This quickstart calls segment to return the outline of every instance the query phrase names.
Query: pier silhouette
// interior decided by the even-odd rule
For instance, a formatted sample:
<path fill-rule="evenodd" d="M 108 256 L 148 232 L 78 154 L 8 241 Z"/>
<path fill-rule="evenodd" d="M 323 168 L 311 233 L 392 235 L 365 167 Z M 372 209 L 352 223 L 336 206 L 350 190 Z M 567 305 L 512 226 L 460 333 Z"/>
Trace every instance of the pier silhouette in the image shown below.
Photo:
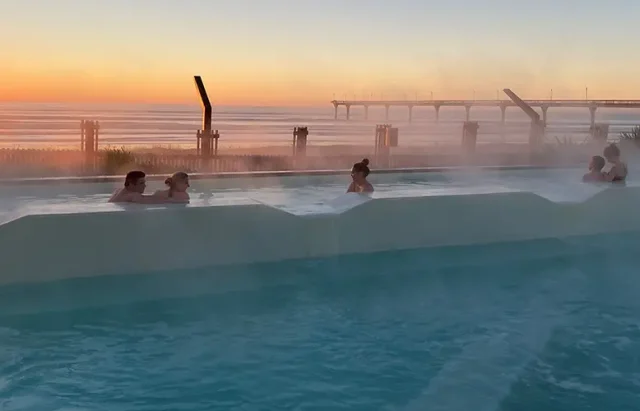
<path fill-rule="evenodd" d="M 451 100 L 335 100 L 331 101 L 334 107 L 334 118 L 338 120 L 338 109 L 343 105 L 346 109 L 346 120 L 350 119 L 351 106 L 365 107 L 365 119 L 368 119 L 368 107 L 385 107 L 385 120 L 388 120 L 390 107 L 406 107 L 408 111 L 408 119 L 410 123 L 413 118 L 413 108 L 418 107 L 434 107 L 436 115 L 436 122 L 439 118 L 439 111 L 441 107 L 464 107 L 466 111 L 466 121 L 470 120 L 471 107 L 497 107 L 501 109 L 503 124 L 505 120 L 507 107 L 514 107 L 518 106 L 511 100 Z M 553 107 L 574 108 L 588 108 L 590 112 L 591 126 L 595 126 L 595 115 L 598 108 L 640 108 L 640 100 L 524 100 L 529 106 L 542 109 L 542 122 L 546 124 L 548 109 Z"/>

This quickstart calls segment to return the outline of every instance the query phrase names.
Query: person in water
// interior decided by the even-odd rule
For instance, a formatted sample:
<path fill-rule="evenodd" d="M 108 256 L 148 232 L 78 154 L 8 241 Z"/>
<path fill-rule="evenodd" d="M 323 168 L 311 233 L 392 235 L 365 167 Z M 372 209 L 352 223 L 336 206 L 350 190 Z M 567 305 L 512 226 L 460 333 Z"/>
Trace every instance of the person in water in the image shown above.
<path fill-rule="evenodd" d="M 165 184 L 168 188 L 164 190 L 159 190 L 154 193 L 154 197 L 175 202 L 182 202 L 186 203 L 190 201 L 190 197 L 186 190 L 190 187 L 188 174 L 184 172 L 177 172 L 165 180 Z"/>
<path fill-rule="evenodd" d="M 605 159 L 600 156 L 593 156 L 590 162 L 589 167 L 589 172 L 582 177 L 583 182 L 602 182 L 606 181 L 604 173 L 602 171 L 605 165 Z"/>
<path fill-rule="evenodd" d="M 183 202 L 181 201 L 167 200 L 157 196 L 149 195 L 143 195 L 146 188 L 146 174 L 141 171 L 130 171 L 125 178 L 124 187 L 115 191 L 108 201 L 111 203 L 128 203 L 151 204 L 160 204 L 170 202 Z"/>
<path fill-rule="evenodd" d="M 613 165 L 610 170 L 604 174 L 605 181 L 613 182 L 618 183 L 624 183 L 626 179 L 628 171 L 626 163 L 621 160 L 620 155 L 621 154 L 619 149 L 616 145 L 612 143 L 604 149 L 603 154 L 607 161 Z"/>
<path fill-rule="evenodd" d="M 355 192 L 358 193 L 370 193 L 374 191 L 373 186 L 367 181 L 367 177 L 370 173 L 370 169 L 368 168 L 369 160 L 365 158 L 360 162 L 353 165 L 351 173 L 352 181 L 348 188 L 347 193 Z"/>

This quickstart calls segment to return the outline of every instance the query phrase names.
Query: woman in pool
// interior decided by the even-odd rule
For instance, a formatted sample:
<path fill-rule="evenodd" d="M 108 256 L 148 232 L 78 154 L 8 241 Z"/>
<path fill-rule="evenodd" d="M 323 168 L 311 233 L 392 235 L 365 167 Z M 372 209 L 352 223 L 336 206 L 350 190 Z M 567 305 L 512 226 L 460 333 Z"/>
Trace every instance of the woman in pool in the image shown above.
<path fill-rule="evenodd" d="M 620 158 L 620 150 L 616 145 L 612 143 L 604 149 L 603 155 L 608 162 L 612 164 L 612 166 L 610 170 L 604 174 L 605 181 L 620 183 L 624 183 L 626 179 L 628 171 L 627 166 Z"/>
<path fill-rule="evenodd" d="M 177 172 L 165 180 L 165 184 L 169 187 L 165 190 L 159 190 L 154 193 L 154 196 L 162 199 L 166 199 L 172 202 L 181 202 L 188 203 L 190 199 L 187 189 L 190 187 L 188 174 L 184 172 Z"/>
<path fill-rule="evenodd" d="M 370 173 L 370 169 L 368 168 L 369 160 L 365 158 L 360 162 L 353 165 L 351 173 L 352 181 L 348 188 L 347 193 L 355 192 L 358 193 L 370 193 L 374 191 L 373 186 L 367 181 L 367 177 Z"/>
<path fill-rule="evenodd" d="M 589 164 L 589 172 L 583 176 L 582 181 L 591 183 L 602 182 L 606 181 L 605 179 L 605 175 L 602 171 L 605 165 L 605 159 L 600 156 L 593 156 Z"/>

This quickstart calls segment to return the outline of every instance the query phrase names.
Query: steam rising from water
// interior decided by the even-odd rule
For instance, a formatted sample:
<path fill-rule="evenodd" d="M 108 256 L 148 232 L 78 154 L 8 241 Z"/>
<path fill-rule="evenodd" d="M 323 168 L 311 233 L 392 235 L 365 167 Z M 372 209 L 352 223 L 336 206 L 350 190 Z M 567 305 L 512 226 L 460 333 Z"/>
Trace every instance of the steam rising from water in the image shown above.
<path fill-rule="evenodd" d="M 534 193 L 553 202 L 582 202 L 609 187 L 581 183 L 580 179 L 585 170 L 576 168 L 568 169 L 504 170 L 489 171 L 470 168 L 434 173 L 376 173 L 374 169 L 369 179 L 376 188 L 373 198 L 411 197 L 521 191 Z M 357 206 L 360 202 L 344 194 L 351 179 L 345 170 L 345 175 L 237 178 L 205 180 L 193 179 L 191 191 L 192 202 L 190 207 L 253 202 L 263 203 L 296 214 L 308 214 L 334 212 Z M 4 213 L 4 219 L 23 214 L 57 212 L 106 211 L 117 210 L 119 206 L 105 203 L 112 191 L 122 186 L 121 182 L 95 184 L 55 184 L 0 186 L 0 212 Z M 162 181 L 151 181 L 147 190 L 151 192 L 162 187 Z M 627 186 L 632 187 L 636 185 L 632 166 Z"/>

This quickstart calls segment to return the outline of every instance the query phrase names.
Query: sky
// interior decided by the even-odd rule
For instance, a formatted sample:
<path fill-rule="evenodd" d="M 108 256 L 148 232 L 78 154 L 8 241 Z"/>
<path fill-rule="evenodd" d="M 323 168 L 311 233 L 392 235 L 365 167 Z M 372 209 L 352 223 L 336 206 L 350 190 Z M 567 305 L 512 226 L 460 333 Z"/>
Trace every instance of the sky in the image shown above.
<path fill-rule="evenodd" d="M 640 0 L 273 0 L 0 0 L 0 101 L 148 102 L 187 103 L 198 101 L 192 75 L 202 75 L 214 105 L 322 105 L 335 98 L 401 99 L 460 98 L 496 98 L 497 91 L 508 86 L 525 98 L 556 98 L 584 98 L 588 87 L 588 98 L 640 98 L 638 42 L 640 38 Z"/>

